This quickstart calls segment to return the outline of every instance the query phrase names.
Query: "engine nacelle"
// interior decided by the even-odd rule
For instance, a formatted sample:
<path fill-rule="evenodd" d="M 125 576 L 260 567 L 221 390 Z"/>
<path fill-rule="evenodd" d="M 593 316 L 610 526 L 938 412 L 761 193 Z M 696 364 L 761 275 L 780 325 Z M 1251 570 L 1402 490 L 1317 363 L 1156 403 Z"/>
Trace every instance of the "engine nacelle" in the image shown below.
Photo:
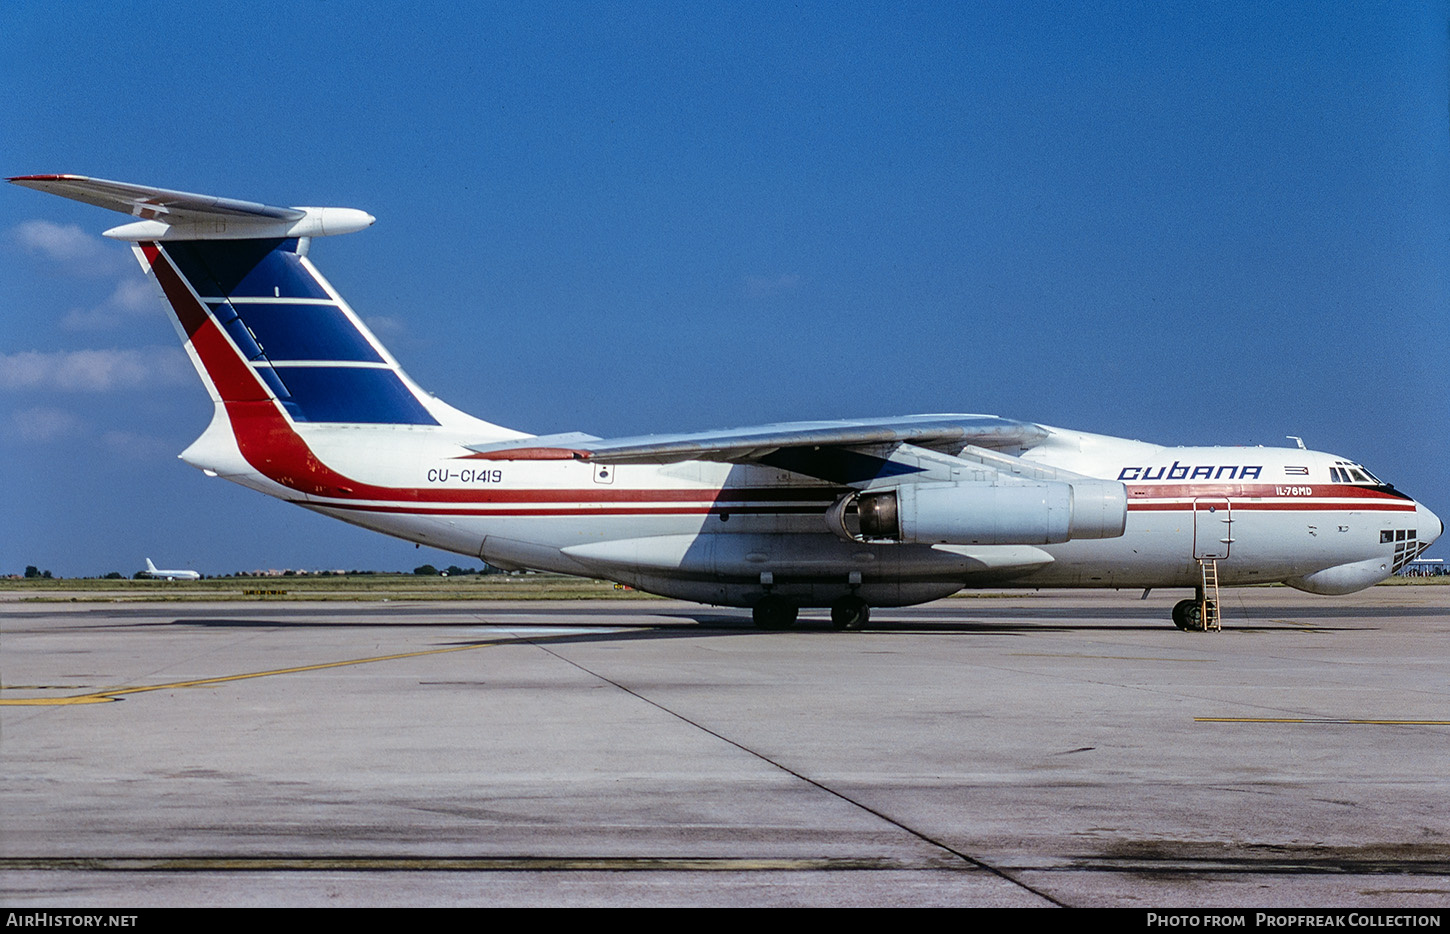
<path fill-rule="evenodd" d="M 1116 481 L 1086 479 L 1073 481 L 949 482 L 905 484 L 890 490 L 853 493 L 837 502 L 827 513 L 827 520 L 835 534 L 849 539 L 929 544 L 1051 544 L 1077 539 L 1098 539 L 1122 536 L 1126 525 L 1126 487 Z M 854 530 L 848 523 L 852 505 L 858 525 Z"/>

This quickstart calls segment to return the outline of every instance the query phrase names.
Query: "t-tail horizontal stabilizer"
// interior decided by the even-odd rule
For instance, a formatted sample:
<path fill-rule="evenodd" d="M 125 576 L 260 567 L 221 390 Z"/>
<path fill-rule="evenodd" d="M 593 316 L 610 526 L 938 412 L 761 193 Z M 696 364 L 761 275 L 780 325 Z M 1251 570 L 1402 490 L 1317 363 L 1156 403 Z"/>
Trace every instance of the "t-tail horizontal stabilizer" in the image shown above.
<path fill-rule="evenodd" d="M 219 240 L 318 237 L 356 232 L 374 224 L 375 218 L 364 211 L 348 208 L 282 207 L 80 176 L 59 174 L 10 177 L 9 182 L 134 216 L 142 220 L 106 230 L 103 235 L 114 239 L 136 241 Z"/>

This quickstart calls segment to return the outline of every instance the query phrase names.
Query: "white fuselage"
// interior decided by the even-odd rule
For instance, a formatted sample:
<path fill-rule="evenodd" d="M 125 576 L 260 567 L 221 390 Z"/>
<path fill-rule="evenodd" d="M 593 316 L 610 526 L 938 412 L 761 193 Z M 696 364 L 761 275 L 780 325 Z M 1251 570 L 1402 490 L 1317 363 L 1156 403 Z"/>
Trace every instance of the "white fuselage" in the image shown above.
<path fill-rule="evenodd" d="M 1201 580 L 1200 558 L 1216 558 L 1222 584 L 1284 582 L 1319 593 L 1349 593 L 1382 579 L 1442 530 L 1438 518 L 1414 501 L 1377 484 L 1335 483 L 1329 469 L 1344 459 L 1303 449 L 1247 447 L 1172 448 L 1052 428 L 1049 439 L 1021 455 L 1021 459 L 1125 484 L 1128 492 L 1127 524 L 1122 536 L 1039 545 L 929 545 L 845 540 L 830 530 L 824 512 L 846 489 L 772 467 L 692 461 L 668 465 L 474 459 L 442 437 L 399 429 L 395 444 L 380 445 L 371 434 L 366 458 L 360 455 L 357 432 L 318 426 L 298 430 L 319 459 L 358 481 L 391 493 L 378 498 L 303 496 L 257 477 L 250 484 L 331 516 L 395 536 L 483 559 L 503 568 L 532 568 L 613 579 L 652 592 L 721 605 L 750 605 L 768 588 L 803 605 L 829 604 L 851 582 L 873 606 L 919 603 L 967 587 L 1191 587 Z"/>

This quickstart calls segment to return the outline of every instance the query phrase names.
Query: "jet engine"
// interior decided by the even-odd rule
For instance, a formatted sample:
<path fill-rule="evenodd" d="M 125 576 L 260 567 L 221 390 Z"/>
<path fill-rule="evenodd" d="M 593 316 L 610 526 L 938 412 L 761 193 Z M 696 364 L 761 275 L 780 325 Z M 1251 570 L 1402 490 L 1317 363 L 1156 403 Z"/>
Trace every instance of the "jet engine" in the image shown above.
<path fill-rule="evenodd" d="M 932 544 L 1053 544 L 1075 539 L 1098 539 L 1122 536 L 1126 525 L 1126 488 L 1119 482 L 1083 478 L 1070 481 L 1049 480 L 1002 483 L 977 481 L 904 484 L 889 490 L 850 493 L 828 509 L 827 522 L 836 534 L 850 540 Z"/>

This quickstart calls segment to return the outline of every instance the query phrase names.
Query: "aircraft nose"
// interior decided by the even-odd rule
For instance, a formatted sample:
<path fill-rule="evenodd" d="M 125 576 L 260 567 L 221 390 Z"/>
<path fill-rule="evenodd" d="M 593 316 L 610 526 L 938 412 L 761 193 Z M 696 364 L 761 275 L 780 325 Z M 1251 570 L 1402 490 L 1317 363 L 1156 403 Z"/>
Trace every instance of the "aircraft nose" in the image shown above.
<path fill-rule="evenodd" d="M 1423 547 L 1427 547 L 1439 538 L 1444 530 L 1443 521 L 1434 513 L 1422 504 L 1417 502 L 1416 506 L 1417 512 L 1417 536 Z"/>

